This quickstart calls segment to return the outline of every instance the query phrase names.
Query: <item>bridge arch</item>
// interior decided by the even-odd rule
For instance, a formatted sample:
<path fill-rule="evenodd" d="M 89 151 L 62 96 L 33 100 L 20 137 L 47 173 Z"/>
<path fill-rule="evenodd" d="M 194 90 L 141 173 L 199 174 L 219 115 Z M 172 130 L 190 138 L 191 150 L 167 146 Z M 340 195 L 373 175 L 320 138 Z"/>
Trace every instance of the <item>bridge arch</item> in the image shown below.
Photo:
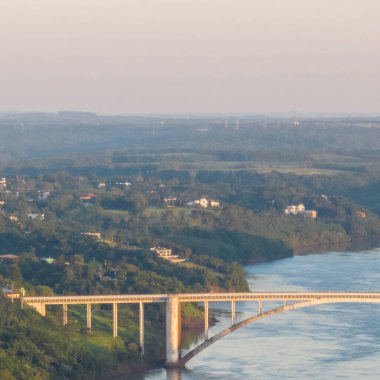
<path fill-rule="evenodd" d="M 346 301 L 322 300 L 309 300 L 311 301 L 306 301 L 277 307 L 273 309 L 255 315 L 229 327 L 230 328 L 225 329 L 214 336 L 206 340 L 178 360 L 178 367 L 185 367 L 186 363 L 188 362 L 201 352 L 211 345 L 215 343 L 224 337 L 243 327 L 245 327 L 260 320 L 270 316 L 282 313 L 288 311 L 308 307 L 324 304 L 335 303 L 347 303 L 350 301 Z"/>

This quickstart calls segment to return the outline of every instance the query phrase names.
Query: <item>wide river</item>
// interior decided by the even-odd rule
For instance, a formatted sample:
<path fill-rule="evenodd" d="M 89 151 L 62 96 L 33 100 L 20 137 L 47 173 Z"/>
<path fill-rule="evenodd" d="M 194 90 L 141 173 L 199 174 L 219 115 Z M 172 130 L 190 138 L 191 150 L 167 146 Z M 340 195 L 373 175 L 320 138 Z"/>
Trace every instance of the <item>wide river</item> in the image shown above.
<path fill-rule="evenodd" d="M 380 379 L 380 305 L 372 304 L 330 304 L 291 311 L 267 318 L 239 330 L 221 340 L 208 348 L 188 363 L 188 370 L 180 371 L 153 370 L 135 379 L 153 380 L 252 379 Z M 368 251 L 356 252 L 333 252 L 288 258 L 283 260 L 246 267 L 247 279 L 252 291 L 380 291 L 380 248 Z M 228 304 L 214 304 L 213 309 L 219 321 L 210 331 L 210 337 L 230 324 Z M 237 322 L 257 313 L 257 303 L 243 303 L 237 303 Z M 264 311 L 271 305 L 264 303 Z"/>

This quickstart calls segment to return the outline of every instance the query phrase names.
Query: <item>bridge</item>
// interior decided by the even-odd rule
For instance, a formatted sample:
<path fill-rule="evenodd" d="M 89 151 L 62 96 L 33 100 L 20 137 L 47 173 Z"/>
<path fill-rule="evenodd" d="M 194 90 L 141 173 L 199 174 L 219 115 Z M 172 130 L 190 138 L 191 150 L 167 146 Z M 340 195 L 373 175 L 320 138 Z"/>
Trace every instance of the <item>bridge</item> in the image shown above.
<path fill-rule="evenodd" d="M 62 324 L 67 325 L 68 321 L 68 305 L 87 305 L 87 330 L 91 331 L 92 317 L 92 304 L 113 304 L 113 337 L 118 336 L 118 304 L 139 304 L 139 343 L 143 354 L 144 352 L 144 305 L 148 303 L 166 303 L 166 367 L 182 367 L 198 353 L 225 336 L 241 328 L 266 317 L 295 309 L 330 303 L 380 303 L 380 292 L 283 292 L 273 292 L 269 293 L 253 292 L 251 293 L 211 293 L 177 294 L 124 295 L 99 295 L 67 296 L 37 297 L 21 297 L 21 303 L 32 307 L 44 317 L 46 313 L 46 307 L 52 305 L 62 305 Z M 180 353 L 181 319 L 181 303 L 191 302 L 204 305 L 204 330 L 205 340 L 198 346 L 181 358 Z M 209 302 L 229 302 L 231 306 L 231 326 L 209 339 Z M 236 302 L 257 302 L 257 314 L 245 320 L 237 323 L 235 319 Z M 281 302 L 281 305 L 264 311 L 264 302 Z"/>

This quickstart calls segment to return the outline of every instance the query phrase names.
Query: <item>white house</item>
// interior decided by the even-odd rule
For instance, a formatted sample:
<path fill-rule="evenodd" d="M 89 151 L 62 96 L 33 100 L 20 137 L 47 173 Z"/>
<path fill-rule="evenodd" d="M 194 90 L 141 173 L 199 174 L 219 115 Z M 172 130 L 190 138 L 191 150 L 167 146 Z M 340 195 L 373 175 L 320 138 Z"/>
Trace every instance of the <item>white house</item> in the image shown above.
<path fill-rule="evenodd" d="M 312 219 L 316 219 L 317 217 L 317 211 L 315 210 L 306 210 L 304 204 L 300 203 L 302 204 L 296 205 L 290 205 L 284 210 L 285 214 L 290 215 L 290 214 L 294 215 L 301 214 Z"/>
<path fill-rule="evenodd" d="M 33 213 L 29 213 L 28 212 L 27 217 L 33 220 L 36 219 L 43 220 L 45 219 L 45 215 L 43 214 Z"/>
<path fill-rule="evenodd" d="M 209 203 L 209 201 L 205 198 L 201 198 L 198 202 L 201 207 L 203 208 L 207 208 Z"/>
<path fill-rule="evenodd" d="M 7 185 L 7 181 L 5 177 L 2 177 L 0 180 L 0 190 L 6 190 Z"/>
<path fill-rule="evenodd" d="M 297 214 L 305 211 L 305 207 L 302 203 L 298 205 L 290 205 L 284 210 L 285 214 Z"/>
<path fill-rule="evenodd" d="M 186 205 L 191 206 L 199 206 L 203 208 L 212 207 L 220 207 L 220 202 L 215 200 L 212 200 L 210 201 L 205 198 L 202 198 L 200 199 L 188 202 Z"/>
<path fill-rule="evenodd" d="M 101 234 L 97 232 L 81 232 L 80 234 L 84 236 L 88 236 L 89 237 L 99 239 L 97 240 L 101 239 Z"/>
<path fill-rule="evenodd" d="M 151 251 L 157 255 L 157 257 L 167 260 L 173 263 L 178 263 L 186 261 L 186 259 L 179 258 L 178 255 L 174 255 L 172 254 L 172 250 L 164 247 L 153 247 L 149 249 Z"/>

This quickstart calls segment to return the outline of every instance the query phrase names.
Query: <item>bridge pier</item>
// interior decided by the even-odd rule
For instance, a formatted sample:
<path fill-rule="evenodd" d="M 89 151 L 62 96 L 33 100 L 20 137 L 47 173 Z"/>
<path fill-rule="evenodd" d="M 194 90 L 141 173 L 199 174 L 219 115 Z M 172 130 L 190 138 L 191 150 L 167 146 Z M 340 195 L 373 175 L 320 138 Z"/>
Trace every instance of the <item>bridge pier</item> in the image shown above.
<path fill-rule="evenodd" d="M 140 302 L 139 307 L 139 344 L 141 349 L 141 353 L 144 354 L 144 304 Z"/>
<path fill-rule="evenodd" d="M 41 315 L 45 317 L 46 315 L 46 307 L 44 303 L 40 303 L 36 309 Z"/>
<path fill-rule="evenodd" d="M 87 331 L 90 332 L 91 332 L 92 324 L 92 310 L 91 306 L 92 306 L 91 304 L 87 304 Z"/>
<path fill-rule="evenodd" d="M 63 304 L 62 307 L 62 322 L 63 326 L 66 326 L 68 323 L 68 306 L 67 304 Z"/>
<path fill-rule="evenodd" d="M 234 325 L 235 323 L 235 301 L 231 301 L 231 325 Z"/>
<path fill-rule="evenodd" d="M 260 299 L 258 302 L 258 314 L 261 314 L 262 312 L 262 302 Z"/>
<path fill-rule="evenodd" d="M 204 301 L 204 330 L 205 340 L 209 339 L 208 338 L 209 322 L 209 308 L 208 301 Z"/>
<path fill-rule="evenodd" d="M 113 303 L 113 337 L 117 337 L 118 333 L 118 305 L 117 303 Z"/>
<path fill-rule="evenodd" d="M 167 300 L 166 307 L 166 366 L 171 367 L 175 367 L 178 365 L 179 355 L 179 309 L 179 305 L 178 296 L 173 295 L 169 295 Z"/>
<path fill-rule="evenodd" d="M 31 306 L 42 316 L 46 316 L 46 308 L 44 303 L 36 303 L 32 305 Z"/>

